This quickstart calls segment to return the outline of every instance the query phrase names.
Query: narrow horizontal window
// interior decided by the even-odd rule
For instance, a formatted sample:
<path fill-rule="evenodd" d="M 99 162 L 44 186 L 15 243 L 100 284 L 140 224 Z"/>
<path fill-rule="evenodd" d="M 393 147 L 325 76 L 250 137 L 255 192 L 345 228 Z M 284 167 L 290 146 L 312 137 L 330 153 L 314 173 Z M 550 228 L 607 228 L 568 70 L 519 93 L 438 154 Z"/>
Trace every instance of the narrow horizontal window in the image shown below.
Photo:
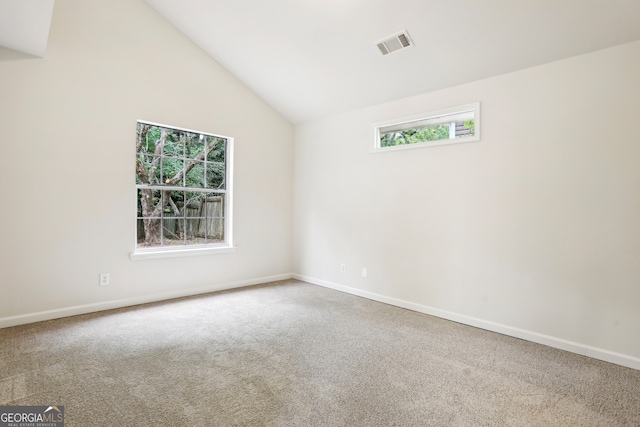
<path fill-rule="evenodd" d="M 396 119 L 374 124 L 374 152 L 387 151 L 412 148 L 417 148 L 467 142 L 478 141 L 480 137 L 479 103 L 466 105 L 404 118 Z"/>

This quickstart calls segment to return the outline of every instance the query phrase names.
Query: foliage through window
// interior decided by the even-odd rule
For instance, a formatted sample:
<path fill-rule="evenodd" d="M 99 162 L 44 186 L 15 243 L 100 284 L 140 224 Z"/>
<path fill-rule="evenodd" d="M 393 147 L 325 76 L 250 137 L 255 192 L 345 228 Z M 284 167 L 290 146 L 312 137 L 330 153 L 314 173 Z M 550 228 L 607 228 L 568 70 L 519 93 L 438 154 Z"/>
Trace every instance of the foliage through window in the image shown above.
<path fill-rule="evenodd" d="M 393 120 L 375 125 L 375 140 L 374 151 L 380 151 L 438 145 L 479 140 L 479 104 L 477 103 L 435 112 L 427 113 L 416 116 Z"/>
<path fill-rule="evenodd" d="M 228 219 L 230 214 L 230 192 L 229 171 L 232 142 L 231 138 L 140 121 L 137 125 L 136 159 L 137 215 L 137 249 L 177 249 L 187 246 L 192 247 L 202 245 L 230 245 L 230 228 Z"/>

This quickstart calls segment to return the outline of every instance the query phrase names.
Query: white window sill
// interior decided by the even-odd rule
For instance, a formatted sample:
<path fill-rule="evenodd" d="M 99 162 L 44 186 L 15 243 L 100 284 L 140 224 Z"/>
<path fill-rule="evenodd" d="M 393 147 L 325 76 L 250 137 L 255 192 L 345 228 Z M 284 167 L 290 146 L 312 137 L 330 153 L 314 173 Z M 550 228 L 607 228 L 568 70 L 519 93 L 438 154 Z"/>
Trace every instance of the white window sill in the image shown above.
<path fill-rule="evenodd" d="M 230 246 L 218 246 L 214 247 L 202 247 L 192 248 L 170 249 L 149 250 L 139 251 L 130 254 L 131 261 L 140 261 L 156 259 L 176 258 L 194 256 L 209 255 L 227 253 L 231 253 L 236 251 L 236 247 Z"/>
<path fill-rule="evenodd" d="M 371 153 L 378 153 L 396 151 L 411 149 L 425 148 L 438 146 L 451 145 L 463 143 L 480 141 L 480 136 L 474 136 L 472 137 L 465 137 L 454 139 L 450 139 L 434 141 L 416 143 L 403 145 L 382 147 L 375 147 L 370 150 Z"/>

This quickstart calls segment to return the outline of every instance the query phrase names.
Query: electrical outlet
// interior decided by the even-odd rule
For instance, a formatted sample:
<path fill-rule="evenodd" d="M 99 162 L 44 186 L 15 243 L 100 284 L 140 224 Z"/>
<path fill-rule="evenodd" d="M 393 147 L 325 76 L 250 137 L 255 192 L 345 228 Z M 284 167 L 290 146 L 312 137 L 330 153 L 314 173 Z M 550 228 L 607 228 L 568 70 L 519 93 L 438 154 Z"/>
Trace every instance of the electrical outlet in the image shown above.
<path fill-rule="evenodd" d="M 361 273 L 363 278 L 366 278 L 368 274 L 367 268 L 366 267 L 362 267 L 362 269 Z"/>
<path fill-rule="evenodd" d="M 109 273 L 101 273 L 99 276 L 99 285 L 102 286 L 106 286 L 110 284 L 110 278 Z"/>
<path fill-rule="evenodd" d="M 347 270 L 346 269 L 346 264 L 342 263 L 341 265 L 340 263 L 340 273 L 345 274 L 346 274 Z"/>

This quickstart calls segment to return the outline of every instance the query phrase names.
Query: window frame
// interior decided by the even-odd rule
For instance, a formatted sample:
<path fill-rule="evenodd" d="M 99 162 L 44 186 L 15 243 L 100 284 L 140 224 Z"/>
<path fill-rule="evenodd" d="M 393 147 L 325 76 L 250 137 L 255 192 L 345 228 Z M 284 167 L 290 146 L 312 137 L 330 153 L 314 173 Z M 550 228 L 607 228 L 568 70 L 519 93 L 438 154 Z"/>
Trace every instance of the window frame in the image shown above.
<path fill-rule="evenodd" d="M 480 141 L 480 101 L 459 106 L 432 111 L 378 122 L 373 124 L 373 145 L 370 150 L 372 153 L 391 152 L 401 150 L 423 148 Z M 407 125 L 413 122 L 423 122 L 431 120 L 437 123 L 439 118 L 465 113 L 467 112 L 473 112 L 474 128 L 474 134 L 470 136 L 421 142 L 416 143 L 382 147 L 380 144 L 381 129 L 387 127 Z M 423 128 L 425 126 L 417 126 L 415 127 L 408 127 L 404 130 Z"/>
<path fill-rule="evenodd" d="M 136 224 L 134 242 L 134 249 L 130 256 L 131 261 L 180 257 L 200 255 L 226 253 L 235 252 L 236 248 L 233 245 L 233 174 L 234 138 L 227 136 L 144 120 L 137 120 L 136 129 L 142 124 L 179 131 L 192 133 L 207 137 L 221 138 L 225 140 L 224 167 L 224 189 L 210 189 L 199 187 L 194 187 L 170 185 L 140 184 L 135 180 L 135 190 L 136 194 L 135 207 L 135 218 Z M 223 195 L 223 232 L 224 242 L 167 246 L 139 247 L 138 242 L 138 189 L 149 189 L 161 191 L 168 191 L 201 192 Z M 136 148 L 136 162 L 139 154 Z"/>

